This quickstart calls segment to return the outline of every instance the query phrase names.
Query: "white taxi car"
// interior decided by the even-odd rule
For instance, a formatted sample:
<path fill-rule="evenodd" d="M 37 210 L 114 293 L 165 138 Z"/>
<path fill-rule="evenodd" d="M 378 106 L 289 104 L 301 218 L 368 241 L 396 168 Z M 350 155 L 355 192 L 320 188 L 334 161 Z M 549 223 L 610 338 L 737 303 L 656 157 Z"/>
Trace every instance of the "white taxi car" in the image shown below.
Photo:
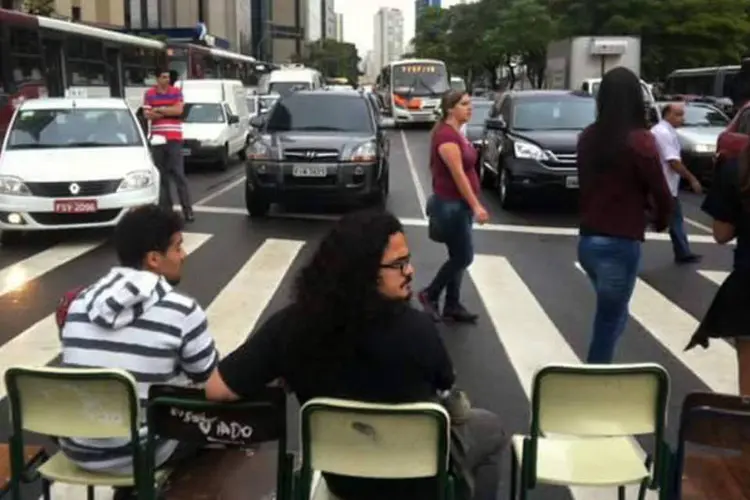
<path fill-rule="evenodd" d="M 0 150 L 0 242 L 9 244 L 23 231 L 71 229 L 114 226 L 130 208 L 157 202 L 159 197 L 159 174 L 153 162 L 147 138 L 124 100 L 112 98 L 88 98 L 82 99 L 51 98 L 25 101 L 15 112 Z"/>

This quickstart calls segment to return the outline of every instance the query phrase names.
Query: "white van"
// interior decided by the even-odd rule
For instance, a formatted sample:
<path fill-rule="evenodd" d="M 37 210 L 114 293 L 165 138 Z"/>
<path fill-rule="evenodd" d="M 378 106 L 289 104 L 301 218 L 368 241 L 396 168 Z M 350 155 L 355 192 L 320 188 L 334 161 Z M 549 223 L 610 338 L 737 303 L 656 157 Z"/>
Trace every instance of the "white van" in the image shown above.
<path fill-rule="evenodd" d="M 303 90 L 316 90 L 324 87 L 325 83 L 321 73 L 317 70 L 300 65 L 298 66 L 285 67 L 271 72 L 266 81 L 263 90 L 265 94 L 277 94 L 284 95 L 296 89 Z"/>
<path fill-rule="evenodd" d="M 183 138 L 184 146 L 183 153 L 186 160 L 217 162 L 222 169 L 228 168 L 231 157 L 237 156 L 243 161 L 246 157 L 246 150 L 249 141 L 250 115 L 246 99 L 246 91 L 240 80 L 201 79 L 180 81 L 176 84 L 182 88 L 185 105 L 185 112 L 183 116 Z"/>

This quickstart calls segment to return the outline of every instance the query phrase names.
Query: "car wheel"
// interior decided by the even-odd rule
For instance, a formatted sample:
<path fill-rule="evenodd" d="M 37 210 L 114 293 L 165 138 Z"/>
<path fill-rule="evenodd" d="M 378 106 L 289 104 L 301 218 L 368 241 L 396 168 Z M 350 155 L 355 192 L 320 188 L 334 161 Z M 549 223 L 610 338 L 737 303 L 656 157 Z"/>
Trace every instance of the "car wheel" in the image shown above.
<path fill-rule="evenodd" d="M 498 188 L 501 207 L 506 210 L 512 210 L 516 205 L 516 190 L 512 184 L 510 174 L 507 169 L 502 169 L 500 172 L 500 178 L 498 184 Z"/>
<path fill-rule="evenodd" d="M 270 202 L 256 191 L 251 188 L 250 185 L 246 185 L 245 190 L 245 198 L 246 206 L 249 216 L 254 217 L 261 217 L 266 216 L 270 208 Z"/>
<path fill-rule="evenodd" d="M 0 234 L 0 245 L 6 247 L 18 244 L 21 241 L 23 234 L 21 231 L 2 231 Z"/>

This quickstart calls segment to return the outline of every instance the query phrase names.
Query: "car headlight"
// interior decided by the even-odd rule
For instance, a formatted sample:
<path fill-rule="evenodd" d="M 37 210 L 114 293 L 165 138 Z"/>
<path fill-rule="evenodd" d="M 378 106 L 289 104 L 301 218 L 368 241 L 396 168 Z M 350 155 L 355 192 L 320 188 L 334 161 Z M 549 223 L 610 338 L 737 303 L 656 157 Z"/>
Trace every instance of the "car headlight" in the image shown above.
<path fill-rule="evenodd" d="M 130 172 L 125 177 L 118 188 L 118 192 L 141 189 L 148 187 L 154 184 L 155 181 L 153 172 L 148 170 L 140 170 L 138 171 Z"/>
<path fill-rule="evenodd" d="M 31 195 L 31 192 L 24 182 L 20 178 L 12 176 L 0 176 L 0 194 L 8 195 L 23 196 Z"/>
<path fill-rule="evenodd" d="M 716 150 L 716 145 L 714 144 L 696 144 L 693 149 L 697 153 L 714 153 Z"/>
<path fill-rule="evenodd" d="M 269 159 L 271 155 L 271 148 L 266 144 L 261 141 L 256 141 L 251 143 L 248 149 L 248 158 L 253 159 Z"/>
<path fill-rule="evenodd" d="M 373 141 L 369 141 L 354 148 L 349 156 L 348 160 L 354 162 L 372 162 L 376 161 L 377 157 L 377 144 Z"/>
<path fill-rule="evenodd" d="M 538 146 L 529 142 L 517 141 L 514 144 L 514 153 L 517 158 L 530 159 L 539 161 L 548 160 L 549 158 L 547 154 Z"/>

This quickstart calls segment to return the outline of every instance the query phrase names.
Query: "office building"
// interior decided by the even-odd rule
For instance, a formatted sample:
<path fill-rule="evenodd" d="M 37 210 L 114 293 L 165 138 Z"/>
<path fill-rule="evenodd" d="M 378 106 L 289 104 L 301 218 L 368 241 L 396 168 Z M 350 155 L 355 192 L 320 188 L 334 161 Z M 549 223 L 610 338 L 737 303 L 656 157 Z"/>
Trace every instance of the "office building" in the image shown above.
<path fill-rule="evenodd" d="M 51 15 L 58 18 L 78 21 L 107 28 L 122 29 L 125 24 L 125 16 L 123 0 L 55 0 L 52 4 L 53 11 Z M 24 0 L 0 0 L 0 7 L 11 10 L 25 10 Z"/>
<path fill-rule="evenodd" d="M 335 0 L 323 0 L 323 33 L 324 38 L 331 39 L 336 39 L 336 21 Z"/>
<path fill-rule="evenodd" d="M 336 14 L 335 33 L 335 39 L 339 42 L 344 42 L 344 37 L 343 14 L 338 13 Z"/>
<path fill-rule="evenodd" d="M 392 61 L 398 60 L 404 52 L 404 19 L 403 12 L 399 9 L 383 7 L 379 9 L 374 18 L 374 46 L 375 62 L 378 68 L 381 68 Z"/>
<path fill-rule="evenodd" d="M 312 42 L 317 41 L 323 38 L 324 28 L 324 18 L 323 16 L 325 0 L 306 0 L 305 4 L 305 42 Z"/>

